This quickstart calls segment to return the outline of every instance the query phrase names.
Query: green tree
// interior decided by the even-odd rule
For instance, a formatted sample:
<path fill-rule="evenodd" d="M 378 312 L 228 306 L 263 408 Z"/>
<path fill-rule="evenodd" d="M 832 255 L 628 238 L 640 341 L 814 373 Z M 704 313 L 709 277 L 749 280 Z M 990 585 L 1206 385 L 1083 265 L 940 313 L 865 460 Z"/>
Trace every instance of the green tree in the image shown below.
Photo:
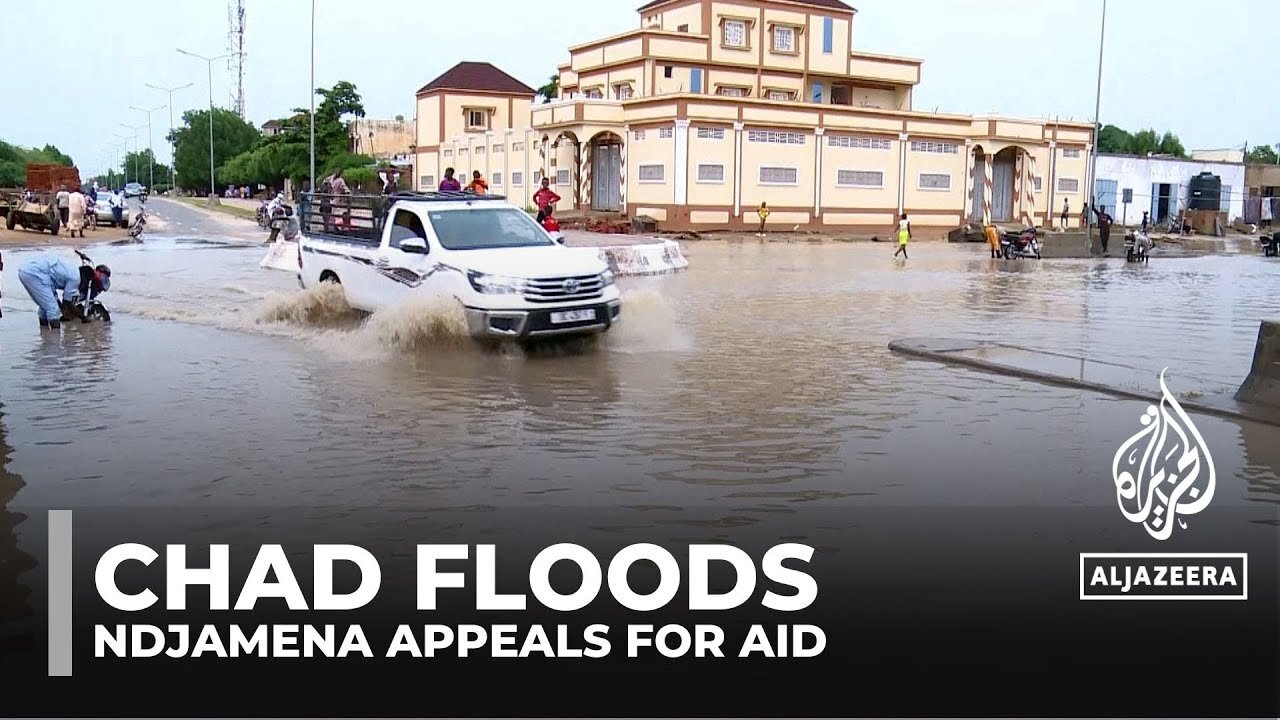
<path fill-rule="evenodd" d="M 154 162 L 154 171 L 155 185 L 168 185 L 170 174 L 168 166 L 155 160 L 150 149 L 144 149 L 139 152 L 127 152 L 120 165 L 120 172 L 131 181 L 135 181 L 148 186 L 152 185 L 152 162 Z"/>
<path fill-rule="evenodd" d="M 315 91 L 322 99 L 316 109 L 315 121 L 317 164 L 322 164 L 322 158 L 326 159 L 350 151 L 351 147 L 349 135 L 344 119 L 349 116 L 360 118 L 365 116 L 362 100 L 354 84 L 346 81 L 338 81 L 331 89 L 319 88 Z M 303 121 L 310 121 L 305 116 Z"/>
<path fill-rule="evenodd" d="M 1128 153 L 1132 142 L 1132 136 L 1126 131 L 1114 125 L 1106 125 L 1099 130 L 1097 137 L 1098 149 L 1099 153 L 1120 154 Z"/>
<path fill-rule="evenodd" d="M 210 136 L 210 112 L 206 110 L 191 110 L 183 114 L 181 127 L 175 129 L 168 138 L 176 146 L 175 167 L 179 184 L 184 188 L 200 192 L 215 191 L 209 188 Z M 215 107 L 212 112 L 213 146 L 213 159 L 215 167 L 252 148 L 261 136 L 257 128 L 241 119 L 236 112 Z"/>
<path fill-rule="evenodd" d="M 1151 129 L 1146 129 L 1137 132 L 1132 135 L 1128 153 L 1136 155 L 1146 155 L 1149 153 L 1158 153 L 1160 150 L 1160 140 L 1155 130 Z"/>
<path fill-rule="evenodd" d="M 1246 162 L 1260 164 L 1280 164 L 1280 156 L 1278 156 L 1275 149 L 1268 145 L 1256 145 L 1249 150 L 1246 156 Z"/>
<path fill-rule="evenodd" d="M 555 99 L 559 96 L 559 83 L 560 79 L 559 72 L 550 76 L 548 82 L 536 90 L 543 99 L 543 103 L 549 102 Z"/>
<path fill-rule="evenodd" d="M 1169 155 L 1179 158 L 1183 158 L 1187 157 L 1186 151 L 1179 138 L 1170 131 L 1166 131 L 1160 139 L 1158 152 L 1162 154 Z"/>
<path fill-rule="evenodd" d="M 45 158 L 48 163 L 66 166 L 75 166 L 71 157 L 64 154 L 55 146 L 47 144 L 38 152 Z"/>

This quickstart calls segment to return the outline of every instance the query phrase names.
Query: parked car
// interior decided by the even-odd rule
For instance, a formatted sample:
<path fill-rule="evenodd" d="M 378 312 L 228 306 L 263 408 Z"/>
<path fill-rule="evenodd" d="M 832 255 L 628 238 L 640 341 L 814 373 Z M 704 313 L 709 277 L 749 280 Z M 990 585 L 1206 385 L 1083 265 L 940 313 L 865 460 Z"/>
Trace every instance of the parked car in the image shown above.
<path fill-rule="evenodd" d="M 111 194 L 104 191 L 100 191 L 95 205 L 96 215 L 96 225 L 99 226 L 105 225 L 125 228 L 129 226 L 130 220 L 130 212 L 127 206 L 123 208 L 121 224 L 116 225 L 110 203 Z"/>
<path fill-rule="evenodd" d="M 313 217 L 303 218 L 308 227 L 299 238 L 297 254 L 299 284 L 305 289 L 327 282 L 340 283 L 349 305 L 361 311 L 373 312 L 398 304 L 411 295 L 456 299 L 464 311 L 470 335 L 479 340 L 526 342 L 546 337 L 591 335 L 608 331 L 620 318 L 620 295 L 610 268 L 594 254 L 560 245 L 534 219 L 501 196 L 446 193 L 403 193 L 390 196 L 349 196 L 354 227 L 337 224 L 317 233 Z"/>
<path fill-rule="evenodd" d="M 147 192 L 147 188 L 141 184 L 136 182 L 126 183 L 124 189 L 126 197 L 135 197 L 145 195 Z"/>

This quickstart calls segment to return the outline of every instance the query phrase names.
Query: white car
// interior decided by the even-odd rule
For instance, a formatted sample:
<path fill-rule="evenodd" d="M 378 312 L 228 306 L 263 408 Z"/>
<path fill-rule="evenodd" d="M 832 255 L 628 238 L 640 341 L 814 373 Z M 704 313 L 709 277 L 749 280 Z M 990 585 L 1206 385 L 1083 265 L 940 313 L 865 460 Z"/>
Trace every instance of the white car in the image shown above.
<path fill-rule="evenodd" d="M 471 335 L 477 339 L 526 341 L 545 337 L 595 334 L 609 330 L 620 318 L 620 294 L 611 271 L 596 255 L 560 245 L 525 212 L 499 196 L 456 193 L 402 193 L 387 198 L 351 197 L 351 224 L 364 226 L 344 229 L 340 218 L 309 213 L 297 247 L 298 279 L 304 290 L 325 282 L 340 283 L 350 306 L 370 313 L 399 303 L 411 295 L 455 298 L 464 309 Z"/>
<path fill-rule="evenodd" d="M 110 202 L 111 193 L 99 191 L 98 198 L 95 204 L 96 219 L 95 222 L 98 226 L 104 225 L 115 226 L 115 223 Z M 123 208 L 121 225 L 117 226 L 123 228 L 128 227 L 130 219 L 129 209 L 127 205 Z"/>

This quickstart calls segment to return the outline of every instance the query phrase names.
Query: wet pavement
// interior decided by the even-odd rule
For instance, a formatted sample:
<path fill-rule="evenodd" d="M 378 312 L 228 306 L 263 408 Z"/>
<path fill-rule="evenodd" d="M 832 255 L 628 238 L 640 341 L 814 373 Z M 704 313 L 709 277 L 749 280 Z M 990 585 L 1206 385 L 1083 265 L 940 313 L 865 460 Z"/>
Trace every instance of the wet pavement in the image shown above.
<path fill-rule="evenodd" d="M 156 199 L 148 206 L 159 221 L 142 245 L 90 248 L 90 256 L 113 267 L 112 322 L 38 334 L 33 306 L 16 281 L 23 253 L 6 250 L 0 344 L 0 435 L 9 448 L 9 506 L 354 504 L 419 508 L 605 506 L 646 513 L 699 508 L 701 524 L 751 524 L 804 505 L 1073 505 L 1114 503 L 1110 465 L 1117 447 L 1136 430 L 1146 403 L 898 356 L 887 349 L 897 337 L 938 337 L 991 340 L 1149 369 L 1153 380 L 1163 367 L 1175 394 L 1240 383 L 1249 367 L 1259 319 L 1276 316 L 1280 263 L 1241 254 L 1128 265 L 1122 260 L 991 261 L 983 245 L 914 244 L 909 262 L 894 261 L 889 244 L 686 242 L 690 270 L 674 275 L 623 279 L 623 323 L 594 347 L 537 354 L 480 351 L 459 335 L 457 319 L 430 308 L 401 308 L 366 320 L 345 310 L 337 296 L 299 292 L 294 276 L 257 268 L 265 250 L 255 227 Z M 1280 447 L 1271 428 L 1192 414 L 1218 466 L 1220 503 L 1280 503 Z"/>

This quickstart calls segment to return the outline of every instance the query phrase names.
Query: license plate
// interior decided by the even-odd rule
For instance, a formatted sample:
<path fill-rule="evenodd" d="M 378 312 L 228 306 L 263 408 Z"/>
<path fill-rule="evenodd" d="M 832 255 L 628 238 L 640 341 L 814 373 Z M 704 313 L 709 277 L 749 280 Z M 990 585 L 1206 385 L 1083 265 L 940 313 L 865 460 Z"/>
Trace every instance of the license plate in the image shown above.
<path fill-rule="evenodd" d="M 551 312 L 550 319 L 553 324 L 558 324 L 591 320 L 596 319 L 596 311 L 593 307 L 588 309 L 563 311 L 561 312 Z"/>

